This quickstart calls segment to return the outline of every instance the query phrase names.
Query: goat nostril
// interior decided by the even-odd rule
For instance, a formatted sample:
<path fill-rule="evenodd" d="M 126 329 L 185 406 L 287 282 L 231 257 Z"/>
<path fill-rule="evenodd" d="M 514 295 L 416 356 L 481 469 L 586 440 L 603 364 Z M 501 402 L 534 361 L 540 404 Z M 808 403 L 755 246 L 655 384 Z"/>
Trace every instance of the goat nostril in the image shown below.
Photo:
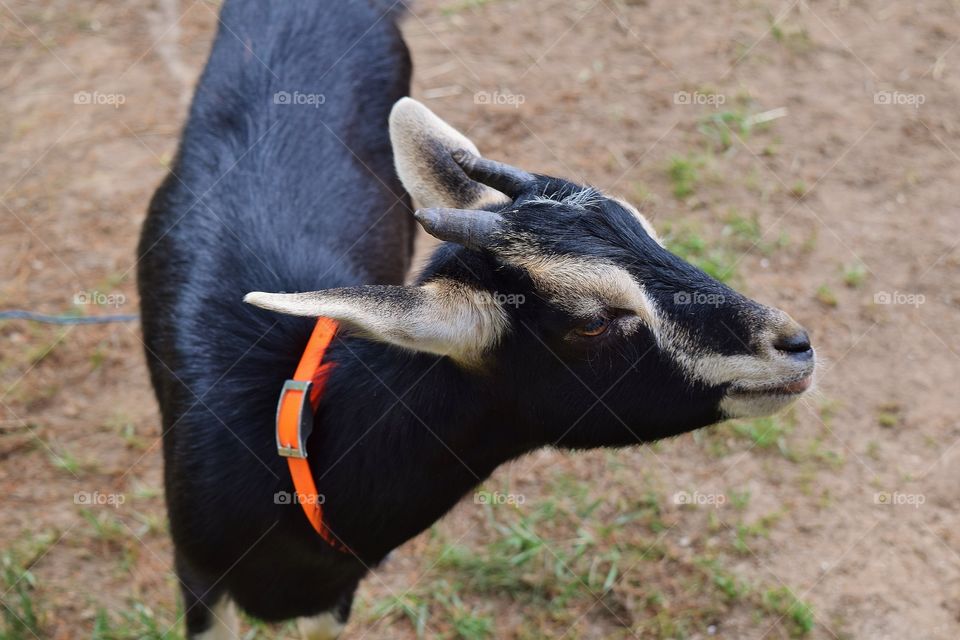
<path fill-rule="evenodd" d="M 790 354 L 803 355 L 808 354 L 811 350 L 811 346 L 808 334 L 802 330 L 789 336 L 780 336 L 774 340 L 773 346 L 776 350 Z"/>

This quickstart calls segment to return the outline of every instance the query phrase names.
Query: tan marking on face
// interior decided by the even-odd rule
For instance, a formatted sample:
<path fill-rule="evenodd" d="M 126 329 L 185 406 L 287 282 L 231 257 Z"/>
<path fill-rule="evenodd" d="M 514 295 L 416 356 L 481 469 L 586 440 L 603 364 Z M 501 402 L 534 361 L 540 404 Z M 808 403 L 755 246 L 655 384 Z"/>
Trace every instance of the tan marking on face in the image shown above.
<path fill-rule="evenodd" d="M 661 345 L 680 366 L 690 379 L 710 386 L 731 385 L 731 391 L 721 400 L 720 409 L 726 418 L 743 418 L 770 415 L 792 404 L 800 396 L 739 394 L 735 391 L 766 389 L 785 384 L 813 375 L 815 365 L 813 360 L 798 362 L 778 354 L 772 349 L 758 349 L 756 354 L 721 355 L 713 353 L 697 344 L 696 339 L 669 321 L 663 321 L 660 326 L 661 332 L 657 339 Z M 769 344 L 784 313 L 770 309 L 769 315 L 763 318 L 763 324 L 752 335 L 743 338 L 749 344 Z"/>
<path fill-rule="evenodd" d="M 524 269 L 540 289 L 547 293 L 553 303 L 573 314 L 585 317 L 596 314 L 606 309 L 621 309 L 633 312 L 647 326 L 653 328 L 658 324 L 659 317 L 655 306 L 646 294 L 642 286 L 625 270 L 609 262 L 579 257 L 549 256 L 540 254 L 528 247 L 513 250 L 503 257 L 509 262 Z"/>

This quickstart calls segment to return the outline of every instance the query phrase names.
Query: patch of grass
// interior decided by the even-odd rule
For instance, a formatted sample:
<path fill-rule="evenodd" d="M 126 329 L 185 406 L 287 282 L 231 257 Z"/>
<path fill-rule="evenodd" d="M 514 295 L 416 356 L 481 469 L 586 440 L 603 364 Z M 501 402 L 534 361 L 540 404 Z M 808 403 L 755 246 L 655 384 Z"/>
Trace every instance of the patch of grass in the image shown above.
<path fill-rule="evenodd" d="M 789 193 L 795 198 L 799 200 L 804 198 L 807 196 L 809 189 L 805 182 L 802 180 L 796 180 L 790 187 Z"/>
<path fill-rule="evenodd" d="M 699 132 L 706 136 L 712 147 L 719 151 L 724 151 L 730 148 L 736 138 L 745 138 L 749 136 L 753 128 L 749 113 L 746 109 L 738 108 L 733 110 L 727 110 L 709 114 L 700 120 L 697 127 Z"/>
<path fill-rule="evenodd" d="M 793 462 L 798 462 L 801 458 L 788 442 L 787 437 L 794 428 L 795 418 L 792 410 L 782 414 L 751 419 L 728 421 L 710 430 L 703 439 L 703 443 L 713 455 L 720 456 L 728 455 L 735 449 L 743 450 L 743 446 L 737 447 L 734 439 L 746 440 L 752 448 L 764 450 L 776 449 L 783 457 Z M 743 499 L 744 506 L 749 500 L 749 493 Z"/>
<path fill-rule="evenodd" d="M 105 361 L 110 350 L 110 348 L 105 341 L 101 341 L 91 352 L 89 358 L 90 362 L 91 372 L 100 369 Z"/>
<path fill-rule="evenodd" d="M 858 288 L 864 284 L 868 274 L 866 267 L 859 261 L 843 266 L 843 280 L 847 287 L 854 288 Z"/>
<path fill-rule="evenodd" d="M 492 637 L 494 629 L 493 619 L 488 615 L 481 613 L 465 603 L 460 594 L 463 585 L 451 583 L 444 579 L 439 579 L 399 596 L 393 595 L 376 604 L 373 609 L 373 615 L 378 618 L 389 617 L 407 619 L 415 629 L 418 638 L 432 637 L 437 636 L 459 638 L 463 640 L 482 640 Z M 434 626 L 450 629 L 450 634 L 438 633 Z"/>
<path fill-rule="evenodd" d="M 179 605 L 175 616 L 172 620 L 160 615 L 142 602 L 134 601 L 130 604 L 130 609 L 123 611 L 113 618 L 105 609 L 98 609 L 96 615 L 90 640 L 179 640 L 183 638 L 182 631 L 182 621 L 175 625 L 173 620 L 179 620 L 181 612 Z"/>
<path fill-rule="evenodd" d="M 463 640 L 483 640 L 492 636 L 493 630 L 493 620 L 488 616 L 478 614 L 465 605 L 461 599 L 455 592 L 447 596 L 442 596 L 438 599 L 446 606 L 452 625 L 457 637 Z"/>
<path fill-rule="evenodd" d="M 720 458 L 730 454 L 730 448 L 726 440 L 724 428 L 718 428 L 703 432 L 705 434 L 700 436 L 700 432 L 695 432 L 694 438 L 697 443 L 703 445 L 708 453 L 713 457 Z"/>
<path fill-rule="evenodd" d="M 122 546 L 129 538 L 129 532 L 118 519 L 106 510 L 99 510 L 95 513 L 92 509 L 83 508 L 80 512 L 83 518 L 90 524 L 92 537 L 96 540 L 111 545 Z"/>
<path fill-rule="evenodd" d="M 729 600 L 733 601 L 740 600 L 748 591 L 748 587 L 731 573 L 718 568 L 714 566 L 712 570 L 711 580 L 713 585 Z"/>
<path fill-rule="evenodd" d="M 815 621 L 811 605 L 798 599 L 788 587 L 781 587 L 768 590 L 763 594 L 762 599 L 763 606 L 770 612 L 785 617 L 789 622 L 789 631 L 792 637 L 806 636 L 812 631 Z"/>
<path fill-rule="evenodd" d="M 0 560 L 0 586 L 4 594 L 0 613 L 3 626 L 0 630 L 0 640 L 25 640 L 43 637 L 40 614 L 34 600 L 34 591 L 37 583 L 34 576 L 26 567 L 26 563 L 18 562 L 12 553 L 4 553 Z"/>
<path fill-rule="evenodd" d="M 840 404 L 837 400 L 824 397 L 819 404 L 818 411 L 820 418 L 828 427 L 834 417 L 840 409 Z"/>
<path fill-rule="evenodd" d="M 375 605 L 373 611 L 376 618 L 393 617 L 404 617 L 409 620 L 416 632 L 418 638 L 425 637 L 427 622 L 429 618 L 429 607 L 424 599 L 414 594 L 406 593 L 399 596 L 392 595 Z"/>
<path fill-rule="evenodd" d="M 775 512 L 762 517 L 758 520 L 752 523 L 737 523 L 734 530 L 735 534 L 733 545 L 734 549 L 743 555 L 752 555 L 751 548 L 747 541 L 759 538 L 765 538 L 769 536 L 770 527 L 781 518 L 782 512 Z"/>
<path fill-rule="evenodd" d="M 892 428 L 898 425 L 899 420 L 898 415 L 886 412 L 882 412 L 878 414 L 878 422 L 880 426 L 888 428 Z"/>
<path fill-rule="evenodd" d="M 495 614 L 502 606 L 536 613 L 509 630 L 521 638 L 577 636 L 598 628 L 594 616 L 601 616 L 609 637 L 689 637 L 709 635 L 708 628 L 736 611 L 771 626 L 781 615 L 761 602 L 763 594 L 777 584 L 750 585 L 728 562 L 740 563 L 758 539 L 768 536 L 781 511 L 738 525 L 717 522 L 711 532 L 729 532 L 727 536 L 709 535 L 722 543 L 709 555 L 699 555 L 707 546 L 703 538 L 678 546 L 669 542 L 670 532 L 661 545 L 659 530 L 674 524 L 675 511 L 662 507 L 663 492 L 654 475 L 644 475 L 639 486 L 631 467 L 611 465 L 608 470 L 634 480 L 632 488 L 610 492 L 560 469 L 547 475 L 546 490 L 554 498 L 533 500 L 517 505 L 480 504 L 486 520 L 483 533 L 466 542 L 447 540 L 442 528 L 434 527 L 422 560 L 425 575 L 405 594 L 362 606 L 358 613 L 372 622 L 384 616 L 395 618 L 390 624 L 408 626 L 420 637 L 481 639 L 496 637 L 503 631 Z M 749 501 L 749 492 L 729 492 L 731 507 L 724 516 L 741 517 Z M 785 629 L 796 624 L 791 617 L 778 623 Z M 684 517 L 697 517 L 695 509 Z M 651 570 L 658 578 L 650 583 Z"/>
<path fill-rule="evenodd" d="M 878 407 L 877 421 L 880 426 L 886 428 L 893 428 L 899 425 L 901 418 L 901 407 L 896 403 L 884 403 Z"/>
<path fill-rule="evenodd" d="M 667 169 L 667 175 L 671 183 L 673 195 L 679 199 L 685 199 L 693 194 L 699 181 L 699 171 L 704 165 L 703 160 L 692 154 L 685 157 L 674 156 L 670 159 Z"/>
<path fill-rule="evenodd" d="M 658 495 L 652 491 L 648 491 L 638 499 L 634 504 L 636 509 L 622 514 L 616 517 L 613 522 L 615 527 L 623 526 L 630 522 L 645 522 L 652 533 L 660 533 L 668 527 L 661 518 L 662 510 Z"/>
<path fill-rule="evenodd" d="M 790 430 L 789 425 L 785 424 L 779 416 L 768 416 L 746 421 L 736 421 L 732 423 L 734 433 L 752 442 L 757 447 L 763 449 L 778 446 L 782 451 L 786 449 L 784 439 Z"/>
<path fill-rule="evenodd" d="M 745 141 L 756 132 L 765 131 L 771 127 L 771 122 L 782 116 L 774 112 L 757 111 L 757 105 L 747 92 L 739 92 L 724 110 L 717 110 L 702 117 L 697 124 L 697 129 L 706 139 L 708 149 L 715 152 L 724 152 L 731 148 L 738 139 Z M 763 153 L 770 155 L 776 153 L 777 140 L 766 145 Z"/>
<path fill-rule="evenodd" d="M 120 411 L 116 411 L 104 422 L 103 427 L 121 437 L 127 447 L 136 450 L 145 450 L 154 444 L 154 441 L 140 436 L 132 419 L 124 412 Z"/>
<path fill-rule="evenodd" d="M 724 225 L 720 234 L 735 248 L 742 251 L 756 249 L 765 254 L 769 255 L 776 249 L 783 249 L 788 242 L 781 235 L 775 243 L 763 243 L 763 235 L 756 212 L 748 217 L 743 215 L 735 209 L 731 207 L 724 216 Z"/>
<path fill-rule="evenodd" d="M 816 299 L 823 305 L 834 308 L 838 306 L 838 298 L 831 288 L 827 284 L 822 284 L 817 288 L 815 295 Z"/>
<path fill-rule="evenodd" d="M 84 474 L 98 472 L 100 468 L 99 464 L 94 460 L 88 458 L 82 460 L 78 458 L 70 451 L 53 439 L 46 441 L 45 451 L 47 452 L 50 463 L 56 468 L 67 472 L 73 476 L 78 477 Z"/>
<path fill-rule="evenodd" d="M 545 591 L 540 584 L 532 581 L 517 571 L 517 567 L 524 564 L 533 557 L 531 548 L 525 549 L 521 553 L 508 557 L 494 553 L 478 553 L 467 547 L 454 545 L 445 547 L 435 565 L 440 569 L 451 569 L 464 576 L 473 591 L 492 594 L 498 593 L 517 594 L 524 592 L 544 595 Z"/>
<path fill-rule="evenodd" d="M 775 249 L 780 250 L 784 250 L 788 248 L 791 244 L 791 239 L 788 233 L 784 230 L 779 233 L 776 240 L 775 245 Z"/>
<path fill-rule="evenodd" d="M 766 157 L 774 157 L 779 153 L 782 142 L 782 140 L 778 139 L 772 142 L 765 145 L 761 150 L 761 154 Z"/>
<path fill-rule="evenodd" d="M 809 235 L 804 239 L 800 246 L 801 253 L 810 254 L 816 248 L 819 238 L 819 232 L 818 227 L 813 227 L 810 231 Z"/>
<path fill-rule="evenodd" d="M 798 27 L 771 20 L 770 33 L 774 40 L 780 44 L 791 53 L 798 54 L 804 53 L 813 48 L 813 42 L 808 30 L 804 27 Z"/>
<path fill-rule="evenodd" d="M 75 476 L 80 473 L 82 465 L 70 452 L 64 449 L 56 452 L 52 448 L 48 451 L 50 463 L 56 468 L 63 470 Z"/>
<path fill-rule="evenodd" d="M 845 459 L 843 455 L 835 451 L 831 450 L 825 448 L 822 438 L 814 438 L 808 445 L 804 454 L 804 458 L 823 463 L 833 468 L 838 468 L 844 465 Z"/>
<path fill-rule="evenodd" d="M 35 600 L 37 581 L 30 569 L 37 560 L 47 553 L 60 537 L 59 531 L 53 529 L 30 533 L 9 545 L 7 549 L 0 554 L 0 607 L 0 640 L 32 640 L 38 637 L 44 637 L 42 607 Z"/>
<path fill-rule="evenodd" d="M 775 21 L 772 21 L 769 28 L 771 35 L 775 41 L 781 42 L 785 37 L 783 28 Z"/>
<path fill-rule="evenodd" d="M 751 494 L 749 490 L 741 491 L 730 490 L 728 492 L 730 499 L 731 506 L 739 510 L 743 510 L 749 505 Z"/>

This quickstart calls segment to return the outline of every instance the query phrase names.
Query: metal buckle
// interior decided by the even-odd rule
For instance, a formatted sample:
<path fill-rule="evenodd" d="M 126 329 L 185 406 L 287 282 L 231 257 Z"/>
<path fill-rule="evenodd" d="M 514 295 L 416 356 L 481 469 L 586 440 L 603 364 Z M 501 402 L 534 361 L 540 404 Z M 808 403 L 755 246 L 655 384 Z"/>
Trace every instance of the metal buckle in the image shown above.
<path fill-rule="evenodd" d="M 307 454 L 305 447 L 306 441 L 312 431 L 314 419 L 313 409 L 310 400 L 310 394 L 313 385 L 311 381 L 301 381 L 287 379 L 283 385 L 277 407 L 276 422 L 276 441 L 278 454 L 285 457 L 306 458 Z M 280 419 L 281 409 L 287 397 L 288 391 L 300 391 L 299 414 L 296 448 L 290 445 L 294 443 L 280 443 Z"/>

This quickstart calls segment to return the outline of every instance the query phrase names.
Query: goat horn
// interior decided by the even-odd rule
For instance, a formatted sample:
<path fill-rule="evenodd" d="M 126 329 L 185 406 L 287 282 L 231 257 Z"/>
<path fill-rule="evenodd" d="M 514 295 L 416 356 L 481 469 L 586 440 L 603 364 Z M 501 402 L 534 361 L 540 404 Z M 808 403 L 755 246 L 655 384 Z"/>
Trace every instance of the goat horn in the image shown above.
<path fill-rule="evenodd" d="M 535 178 L 532 174 L 512 166 L 475 155 L 465 150 L 461 149 L 453 152 L 452 156 L 454 160 L 471 179 L 494 188 L 512 198 L 516 198 Z"/>
<path fill-rule="evenodd" d="M 480 249 L 488 247 L 492 243 L 494 234 L 502 226 L 504 219 L 498 214 L 480 210 L 468 210 L 444 208 L 430 208 L 417 210 L 413 215 L 427 233 L 441 240 L 457 243 L 472 249 Z"/>

